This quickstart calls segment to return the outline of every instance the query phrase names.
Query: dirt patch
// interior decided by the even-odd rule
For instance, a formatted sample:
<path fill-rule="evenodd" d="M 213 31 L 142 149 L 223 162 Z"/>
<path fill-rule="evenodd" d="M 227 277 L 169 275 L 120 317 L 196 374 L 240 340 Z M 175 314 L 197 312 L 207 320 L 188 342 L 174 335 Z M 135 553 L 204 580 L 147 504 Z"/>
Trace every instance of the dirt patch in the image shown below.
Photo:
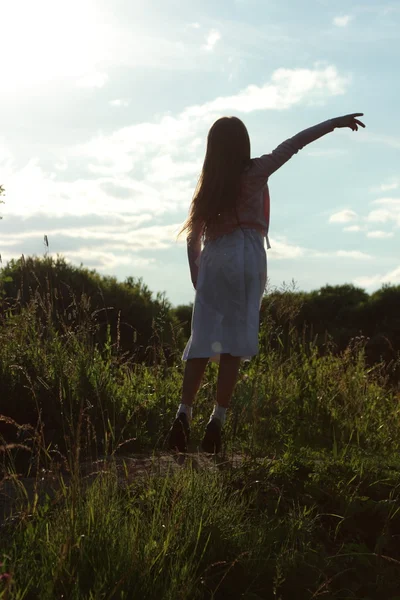
<path fill-rule="evenodd" d="M 236 468 L 242 466 L 245 459 L 242 455 L 220 456 L 213 456 L 200 453 L 174 454 L 168 453 L 151 454 L 139 454 L 127 456 L 102 457 L 95 461 L 86 461 L 81 464 L 81 481 L 85 484 L 89 484 L 100 474 L 109 472 L 117 475 L 120 486 L 127 486 L 136 479 L 154 476 L 164 476 L 178 471 L 183 468 L 189 468 L 197 471 L 204 470 L 220 470 Z M 42 503 L 48 497 L 52 503 L 62 491 L 62 486 L 69 486 L 71 479 L 71 474 L 67 472 L 57 474 L 50 472 L 43 472 L 37 477 L 19 477 L 18 475 L 5 477 L 0 483 L 0 525 L 9 519 L 18 518 L 21 512 L 33 507 L 37 503 Z"/>

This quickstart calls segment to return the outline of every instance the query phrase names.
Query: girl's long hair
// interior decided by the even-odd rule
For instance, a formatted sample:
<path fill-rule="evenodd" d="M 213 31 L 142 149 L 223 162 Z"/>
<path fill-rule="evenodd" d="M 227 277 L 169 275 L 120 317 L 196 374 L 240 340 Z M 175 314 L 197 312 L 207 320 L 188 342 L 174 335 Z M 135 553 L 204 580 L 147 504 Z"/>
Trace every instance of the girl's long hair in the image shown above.
<path fill-rule="evenodd" d="M 241 178 L 244 170 L 250 163 L 250 141 L 248 132 L 243 122 L 236 117 L 222 117 L 213 124 L 208 133 L 206 153 L 203 166 L 191 204 L 189 214 L 178 236 L 186 231 L 188 239 L 198 223 L 204 224 L 203 235 L 205 235 L 221 222 L 225 216 L 237 214 L 237 203 L 241 189 Z"/>

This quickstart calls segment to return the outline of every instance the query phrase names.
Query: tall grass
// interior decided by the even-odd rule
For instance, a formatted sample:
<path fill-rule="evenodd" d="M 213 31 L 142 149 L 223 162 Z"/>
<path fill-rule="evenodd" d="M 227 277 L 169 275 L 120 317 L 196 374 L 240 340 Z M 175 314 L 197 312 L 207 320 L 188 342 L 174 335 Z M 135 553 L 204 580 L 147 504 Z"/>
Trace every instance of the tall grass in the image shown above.
<path fill-rule="evenodd" d="M 395 598 L 400 584 L 400 555 L 398 541 L 400 533 L 399 495 L 400 475 L 371 461 L 346 461 L 330 458 L 320 462 L 314 457 L 286 452 L 280 459 L 267 463 L 243 465 L 236 470 L 193 470 L 189 464 L 177 472 L 122 483 L 112 471 L 98 476 L 89 487 L 64 487 L 56 499 L 33 507 L 15 522 L 7 522 L 1 533 L 4 567 L 10 575 L 3 592 L 3 598 L 183 598 L 308 598 L 322 596 L 338 598 Z"/>
<path fill-rule="evenodd" d="M 131 453 L 162 454 L 165 437 L 179 401 L 183 370 L 179 344 L 174 349 L 174 363 L 163 352 L 163 323 L 155 323 L 150 343 L 154 364 L 146 365 L 120 350 L 118 329 L 108 330 L 105 344 L 95 343 L 96 315 L 89 312 L 84 296 L 77 305 L 73 323 L 52 313 L 48 294 L 35 293 L 26 307 L 17 304 L 2 315 L 0 329 L 0 421 L 3 491 L 14 495 L 14 503 L 0 502 L 3 516 L 0 535 L 0 598 L 122 599 L 127 598 L 248 598 L 387 598 L 393 600 L 400 589 L 399 420 L 399 389 L 389 378 L 389 366 L 381 364 L 369 369 L 365 360 L 365 339 L 355 339 L 341 356 L 319 348 L 289 327 L 285 335 L 266 313 L 260 332 L 260 355 L 241 370 L 224 435 L 224 450 L 221 458 L 198 461 L 196 453 L 215 396 L 217 367 L 209 364 L 195 407 L 190 454 L 186 460 L 171 458 L 169 472 L 131 476 L 126 465 Z M 87 479 L 82 465 L 108 455 L 107 470 Z M 53 484 L 43 489 L 40 480 L 52 477 Z M 125 476 L 121 475 L 121 453 L 125 458 Z M 289 322 L 297 309 L 288 307 Z"/>

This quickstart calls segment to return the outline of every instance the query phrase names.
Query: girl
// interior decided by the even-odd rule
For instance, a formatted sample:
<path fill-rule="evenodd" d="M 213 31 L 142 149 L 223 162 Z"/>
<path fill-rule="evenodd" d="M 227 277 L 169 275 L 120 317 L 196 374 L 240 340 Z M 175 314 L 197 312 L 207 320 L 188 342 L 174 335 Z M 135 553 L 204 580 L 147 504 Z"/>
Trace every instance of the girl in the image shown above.
<path fill-rule="evenodd" d="M 273 152 L 254 159 L 250 159 L 250 142 L 247 130 L 242 121 L 235 117 L 224 117 L 217 120 L 208 133 L 206 154 L 202 170 L 192 202 L 189 215 L 180 233 L 187 231 L 187 248 L 192 282 L 196 291 L 191 328 L 191 336 L 182 356 L 186 361 L 181 400 L 175 420 L 169 433 L 168 442 L 170 448 L 184 453 L 187 449 L 193 403 L 209 360 L 219 363 L 216 403 L 205 431 L 202 447 L 205 452 L 219 452 L 221 444 L 221 431 L 237 378 L 241 360 L 247 360 L 258 353 L 259 313 L 266 283 L 267 271 L 264 237 L 270 249 L 268 237 L 270 210 L 268 178 L 303 147 L 337 128 L 349 127 L 354 131 L 365 124 L 356 119 L 364 113 L 355 113 L 325 121 L 303 131 L 279 145 Z M 201 252 L 202 240 L 205 246 Z"/>

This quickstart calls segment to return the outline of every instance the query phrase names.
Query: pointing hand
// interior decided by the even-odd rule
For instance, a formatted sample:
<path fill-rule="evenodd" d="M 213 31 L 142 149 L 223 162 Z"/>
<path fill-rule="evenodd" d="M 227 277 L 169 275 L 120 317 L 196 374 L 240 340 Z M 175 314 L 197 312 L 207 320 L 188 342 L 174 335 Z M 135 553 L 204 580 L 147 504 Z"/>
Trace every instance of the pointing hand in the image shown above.
<path fill-rule="evenodd" d="M 354 131 L 358 131 L 358 127 L 359 125 L 365 128 L 365 125 L 359 120 L 355 117 L 363 116 L 364 113 L 353 113 L 333 119 L 335 123 L 335 127 L 341 128 L 348 127 Z"/>

